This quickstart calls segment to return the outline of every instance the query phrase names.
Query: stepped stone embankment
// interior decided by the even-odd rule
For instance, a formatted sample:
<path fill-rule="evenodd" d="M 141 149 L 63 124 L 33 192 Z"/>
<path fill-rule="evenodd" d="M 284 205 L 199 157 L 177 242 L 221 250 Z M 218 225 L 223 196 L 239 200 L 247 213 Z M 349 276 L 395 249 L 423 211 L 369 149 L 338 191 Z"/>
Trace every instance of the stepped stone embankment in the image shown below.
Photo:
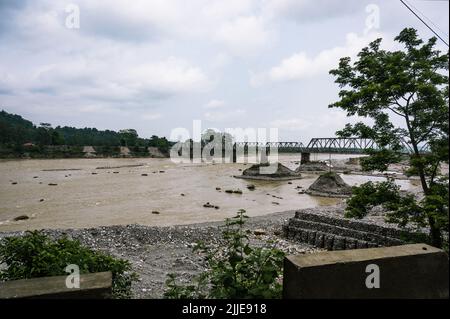
<path fill-rule="evenodd" d="M 393 227 L 375 224 L 360 220 L 346 219 L 324 214 L 311 213 L 305 210 L 301 210 L 296 212 L 294 217 L 289 219 L 287 223 L 283 226 L 283 233 L 288 239 L 312 245 L 329 250 L 339 250 L 365 248 L 379 247 L 400 245 L 415 241 L 419 238 L 423 239 L 427 236 L 422 233 L 411 232 Z"/>

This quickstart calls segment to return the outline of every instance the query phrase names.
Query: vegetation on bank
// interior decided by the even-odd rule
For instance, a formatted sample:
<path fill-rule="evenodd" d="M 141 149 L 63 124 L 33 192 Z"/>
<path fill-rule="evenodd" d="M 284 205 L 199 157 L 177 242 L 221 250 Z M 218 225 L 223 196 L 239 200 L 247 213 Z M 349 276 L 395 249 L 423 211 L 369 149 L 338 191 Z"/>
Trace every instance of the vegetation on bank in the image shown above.
<path fill-rule="evenodd" d="M 6 268 L 0 270 L 0 281 L 15 280 L 51 276 L 56 276 L 69 275 L 64 269 L 69 265 L 74 264 L 78 266 L 80 270 L 80 274 L 112 271 L 113 283 L 112 290 L 113 294 L 113 298 L 132 298 L 131 285 L 133 281 L 137 280 L 137 275 L 132 271 L 130 263 L 126 260 L 116 258 L 98 251 L 94 251 L 81 245 L 79 241 L 69 239 L 65 237 L 56 240 L 49 237 L 38 231 L 28 232 L 22 237 L 11 237 L 5 238 L 0 241 L 0 264 L 5 264 Z"/>
<path fill-rule="evenodd" d="M 199 242 L 193 250 L 203 252 L 209 270 L 195 277 L 193 283 L 185 285 L 177 283 L 175 274 L 169 274 L 166 283 L 167 288 L 164 297 L 172 299 L 201 299 L 205 298 L 222 299 L 246 299 L 250 298 L 261 299 L 269 299 L 282 298 L 282 286 L 281 281 L 284 253 L 280 250 L 273 248 L 269 244 L 265 247 L 250 247 L 248 236 L 250 231 L 244 229 L 245 220 L 250 217 L 245 215 L 245 210 L 240 209 L 235 217 L 227 219 L 222 233 L 224 245 L 216 248 L 206 246 L 204 243 Z"/>
<path fill-rule="evenodd" d="M 130 129 L 117 132 L 109 130 L 98 130 L 94 128 L 78 128 L 63 126 L 52 127 L 50 123 L 41 123 L 38 127 L 29 121 L 24 119 L 20 116 L 1 111 L 0 114 L 0 157 L 21 157 L 25 155 L 34 158 L 43 158 L 80 157 L 84 156 L 83 151 L 83 146 L 94 146 L 97 155 L 106 157 L 113 156 L 119 156 L 120 153 L 119 146 L 128 146 L 132 156 L 149 156 L 147 147 L 156 147 L 164 154 L 168 154 L 172 144 L 164 137 L 153 136 L 149 139 L 140 138 L 135 130 Z"/>
<path fill-rule="evenodd" d="M 449 99 L 448 70 L 449 56 L 435 49 L 436 38 L 432 38 L 425 42 L 418 37 L 416 29 L 406 28 L 394 39 L 406 48 L 401 51 L 386 51 L 380 48 L 381 39 L 375 40 L 360 52 L 356 61 L 352 63 L 349 57 L 342 58 L 337 69 L 331 70 L 330 74 L 334 75 L 341 89 L 339 94 L 340 100 L 330 105 L 344 110 L 350 116 L 357 116 L 370 119 L 375 123 L 371 126 L 365 123 L 347 124 L 345 128 L 337 133 L 341 137 L 371 138 L 381 149 L 369 151 L 369 157 L 360 160 L 363 170 L 372 170 L 387 171 L 389 164 L 398 163 L 401 159 L 401 152 L 405 147 L 410 150 L 409 163 L 411 168 L 405 173 L 419 176 L 424 197 L 409 195 L 403 196 L 393 181 L 378 183 L 369 182 L 357 187 L 353 187 L 353 197 L 348 200 L 347 217 L 363 218 L 371 207 L 382 204 L 389 210 L 388 221 L 404 226 L 410 224 L 429 228 L 431 244 L 437 247 L 443 247 L 443 232 L 448 232 L 449 210 L 449 179 L 448 172 L 440 173 L 441 163 L 449 163 Z M 421 152 L 421 147 L 428 145 L 428 152 Z"/>

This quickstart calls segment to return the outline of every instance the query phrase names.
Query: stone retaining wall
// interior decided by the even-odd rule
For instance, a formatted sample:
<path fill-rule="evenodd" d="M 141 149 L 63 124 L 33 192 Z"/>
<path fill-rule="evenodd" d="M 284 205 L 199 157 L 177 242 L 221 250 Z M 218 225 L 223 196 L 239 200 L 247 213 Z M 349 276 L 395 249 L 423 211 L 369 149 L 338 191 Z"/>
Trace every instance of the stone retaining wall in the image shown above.
<path fill-rule="evenodd" d="M 283 226 L 283 235 L 289 239 L 310 244 L 320 248 L 324 248 L 328 250 L 338 250 L 379 247 L 401 245 L 410 242 L 414 242 L 426 240 L 426 235 L 422 233 L 413 233 L 386 226 L 385 227 L 357 220 L 345 219 L 326 215 L 310 213 L 305 211 L 297 211 L 294 217 L 289 220 L 287 224 Z"/>

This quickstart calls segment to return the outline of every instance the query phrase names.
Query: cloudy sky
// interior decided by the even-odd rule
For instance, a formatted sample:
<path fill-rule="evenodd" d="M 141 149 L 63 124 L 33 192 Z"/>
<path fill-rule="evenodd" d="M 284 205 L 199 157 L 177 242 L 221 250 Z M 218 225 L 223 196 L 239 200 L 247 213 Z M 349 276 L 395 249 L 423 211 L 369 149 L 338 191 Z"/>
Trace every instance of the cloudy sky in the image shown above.
<path fill-rule="evenodd" d="M 337 99 L 338 88 L 327 71 L 336 66 L 340 56 L 353 56 L 373 39 L 383 36 L 385 48 L 395 48 L 394 37 L 405 27 L 416 27 L 423 38 L 433 36 L 398 0 L 369 1 L 353 0 L 138 0 L 75 0 L 71 1 L 41 0 L 0 0 L 0 109 L 19 114 L 36 123 L 45 121 L 53 124 L 108 129 L 136 128 L 141 136 L 149 137 L 153 134 L 170 136 L 172 129 L 182 126 L 192 131 L 192 120 L 202 120 L 202 128 L 212 127 L 219 129 L 242 127 L 279 127 L 280 140 L 308 141 L 312 137 L 330 137 L 348 121 L 340 110 L 329 110 L 327 106 Z M 439 34 L 448 39 L 449 18 L 447 1 L 408 0 L 410 4 L 431 20 Z M 79 28 L 75 17 L 79 8 Z M 446 47 L 439 41 L 439 47 L 445 51 Z"/>

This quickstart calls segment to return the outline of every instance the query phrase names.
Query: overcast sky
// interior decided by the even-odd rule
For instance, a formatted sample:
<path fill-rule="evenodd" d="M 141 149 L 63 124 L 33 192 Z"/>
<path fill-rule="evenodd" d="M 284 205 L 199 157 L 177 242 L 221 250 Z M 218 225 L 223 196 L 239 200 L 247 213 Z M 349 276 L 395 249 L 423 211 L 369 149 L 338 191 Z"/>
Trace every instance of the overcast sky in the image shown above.
<path fill-rule="evenodd" d="M 329 137 L 347 122 L 344 112 L 328 109 L 328 105 L 337 99 L 338 88 L 328 71 L 336 66 L 341 56 L 353 56 L 373 39 L 383 36 L 385 48 L 394 48 L 393 38 L 405 27 L 415 27 L 424 39 L 433 35 L 397 0 L 372 1 L 350 0 L 188 0 L 76 0 L 72 1 L 30 0 L 0 0 L 0 109 L 19 114 L 37 124 L 44 121 L 56 125 L 110 129 L 136 128 L 141 136 L 148 137 L 153 134 L 169 136 L 173 128 L 184 127 L 192 131 L 192 120 L 202 120 L 202 128 L 212 127 L 219 129 L 242 127 L 279 127 L 280 140 L 307 141 L 312 137 Z M 408 0 L 413 6 L 431 20 L 439 34 L 448 39 L 449 19 L 447 1 Z M 74 4 L 80 9 L 80 26 L 76 27 Z M 439 48 L 446 51 L 446 47 L 439 41 Z"/>

